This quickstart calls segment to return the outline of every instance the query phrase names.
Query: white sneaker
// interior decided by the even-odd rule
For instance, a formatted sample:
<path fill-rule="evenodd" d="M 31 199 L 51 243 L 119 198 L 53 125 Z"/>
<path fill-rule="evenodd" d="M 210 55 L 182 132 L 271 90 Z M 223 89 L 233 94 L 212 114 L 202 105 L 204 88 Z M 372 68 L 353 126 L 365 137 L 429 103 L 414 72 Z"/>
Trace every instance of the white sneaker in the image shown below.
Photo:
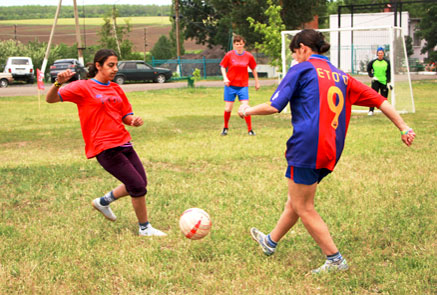
<path fill-rule="evenodd" d="M 368 114 L 368 116 L 373 116 L 374 114 L 374 112 L 373 111 L 369 111 Z"/>
<path fill-rule="evenodd" d="M 343 258 L 341 261 L 336 262 L 332 262 L 328 260 L 320 267 L 316 269 L 312 270 L 313 275 L 314 274 L 317 274 L 333 272 L 341 271 L 345 271 L 349 268 L 347 263 L 346 259 Z"/>
<path fill-rule="evenodd" d="M 139 235 L 142 236 L 167 236 L 167 234 L 157 229 L 153 228 L 151 224 L 149 224 L 146 229 L 141 229 L 141 226 L 139 229 Z"/>
<path fill-rule="evenodd" d="M 110 208 L 108 204 L 108 206 L 104 206 L 100 204 L 100 198 L 97 198 L 92 201 L 92 206 L 97 210 L 103 214 L 108 220 L 115 221 L 116 219 L 116 217 Z"/>

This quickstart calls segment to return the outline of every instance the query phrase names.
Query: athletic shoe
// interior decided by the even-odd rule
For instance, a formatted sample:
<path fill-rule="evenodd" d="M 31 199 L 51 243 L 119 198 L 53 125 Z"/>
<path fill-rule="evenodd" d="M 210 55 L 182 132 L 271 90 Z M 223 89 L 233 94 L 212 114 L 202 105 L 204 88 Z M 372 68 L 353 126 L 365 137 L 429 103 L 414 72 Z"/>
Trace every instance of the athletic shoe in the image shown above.
<path fill-rule="evenodd" d="M 149 224 L 145 229 L 141 229 L 141 226 L 139 229 L 139 235 L 142 236 L 167 236 L 167 234 L 157 229 L 153 228 L 151 224 Z"/>
<path fill-rule="evenodd" d="M 228 135 L 228 128 L 223 128 L 223 130 L 221 134 L 221 136 L 225 136 Z"/>
<path fill-rule="evenodd" d="M 368 114 L 368 116 L 373 116 L 374 114 L 374 112 L 373 111 L 369 111 Z"/>
<path fill-rule="evenodd" d="M 116 219 L 116 217 L 110 208 L 108 204 L 108 206 L 104 206 L 100 204 L 100 198 L 97 198 L 92 201 L 92 206 L 97 210 L 103 214 L 108 220 L 115 221 Z"/>
<path fill-rule="evenodd" d="M 253 136 L 255 136 L 255 132 L 252 130 L 251 129 L 248 133 L 248 135 Z"/>
<path fill-rule="evenodd" d="M 341 271 L 345 271 L 349 268 L 347 263 L 346 259 L 343 258 L 341 261 L 335 262 L 331 262 L 330 260 L 326 260 L 326 262 L 320 267 L 311 271 L 313 272 L 311 273 L 316 274 L 325 273 Z"/>
<path fill-rule="evenodd" d="M 252 237 L 260 246 L 265 255 L 269 256 L 273 254 L 274 254 L 275 248 L 269 247 L 267 244 L 266 239 L 266 235 L 257 229 L 255 228 L 251 228 L 250 231 Z"/>

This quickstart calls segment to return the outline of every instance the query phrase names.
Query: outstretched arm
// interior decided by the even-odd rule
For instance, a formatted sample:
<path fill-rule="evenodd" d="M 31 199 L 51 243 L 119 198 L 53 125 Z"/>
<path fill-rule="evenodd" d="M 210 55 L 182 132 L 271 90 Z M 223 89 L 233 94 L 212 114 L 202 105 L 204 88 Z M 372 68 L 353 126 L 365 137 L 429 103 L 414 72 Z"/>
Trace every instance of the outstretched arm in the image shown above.
<path fill-rule="evenodd" d="M 131 115 L 127 115 L 127 116 L 123 118 L 123 122 L 124 124 L 136 127 L 142 126 L 143 125 L 143 121 L 141 117 Z"/>
<path fill-rule="evenodd" d="M 242 104 L 239 109 L 238 113 L 241 118 L 243 118 L 250 115 L 268 115 L 273 114 L 278 112 L 278 110 L 270 105 L 269 103 L 264 103 L 251 107 L 250 106 L 246 104 Z"/>
<path fill-rule="evenodd" d="M 409 127 L 408 127 L 401 117 L 394 108 L 388 101 L 384 101 L 380 106 L 379 108 L 394 124 L 401 132 L 401 138 L 404 143 L 408 146 L 412 144 L 414 139 L 416 135 L 413 130 Z"/>

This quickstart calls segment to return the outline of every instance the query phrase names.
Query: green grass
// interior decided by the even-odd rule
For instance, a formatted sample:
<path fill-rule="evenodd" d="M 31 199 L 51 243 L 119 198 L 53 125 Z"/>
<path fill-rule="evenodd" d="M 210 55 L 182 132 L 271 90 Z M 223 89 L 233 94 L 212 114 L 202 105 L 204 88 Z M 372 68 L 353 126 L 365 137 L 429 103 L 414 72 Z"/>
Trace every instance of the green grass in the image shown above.
<path fill-rule="evenodd" d="M 336 170 L 320 184 L 316 198 L 316 207 L 329 226 L 337 245 L 351 265 L 348 272 L 326 276 L 310 276 L 307 272 L 323 263 L 325 257 L 300 222 L 283 238 L 275 255 L 266 258 L 248 235 L 251 225 L 267 232 L 275 225 L 287 196 L 284 151 L 286 141 L 291 134 L 289 113 L 253 118 L 256 137 L 248 137 L 244 121 L 232 114 L 229 137 L 221 137 L 223 104 L 221 88 L 180 89 L 127 93 L 136 114 L 143 117 L 145 124 L 139 128 L 128 127 L 135 147 L 143 162 L 149 177 L 148 209 L 151 223 L 170 234 L 164 238 L 138 237 L 136 219 L 128 198 L 117 201 L 112 207 L 119 219 L 113 224 L 91 209 L 91 200 L 115 187 L 119 183 L 101 168 L 95 159 L 86 159 L 75 105 L 67 103 L 42 104 L 39 112 L 37 97 L 7 97 L 0 100 L 0 294 L 435 294 L 436 279 L 436 213 L 437 179 L 436 141 L 437 105 L 435 101 L 436 81 L 414 82 L 417 113 L 402 116 L 418 134 L 412 148 L 403 147 L 398 130 L 383 116 L 352 115 L 345 150 Z M 213 222 L 212 232 L 203 240 L 191 241 L 183 237 L 178 228 L 179 215 L 189 207 L 199 207 L 209 212 Z M 275 88 L 265 87 L 256 92 L 251 89 L 252 104 L 265 102 Z"/>
<path fill-rule="evenodd" d="M 118 17 L 116 21 L 120 24 L 124 24 L 125 20 L 129 20 L 129 23 L 133 25 L 169 25 L 171 24 L 168 16 L 152 16 L 148 17 Z M 54 20 L 52 19 L 27 19 L 23 20 L 0 20 L 0 25 L 52 25 Z M 75 18 L 59 18 L 57 22 L 58 25 L 64 25 L 75 26 Z M 100 26 L 104 23 L 103 18 L 86 18 L 86 24 Z M 80 19 L 80 23 L 82 23 L 82 19 Z"/>

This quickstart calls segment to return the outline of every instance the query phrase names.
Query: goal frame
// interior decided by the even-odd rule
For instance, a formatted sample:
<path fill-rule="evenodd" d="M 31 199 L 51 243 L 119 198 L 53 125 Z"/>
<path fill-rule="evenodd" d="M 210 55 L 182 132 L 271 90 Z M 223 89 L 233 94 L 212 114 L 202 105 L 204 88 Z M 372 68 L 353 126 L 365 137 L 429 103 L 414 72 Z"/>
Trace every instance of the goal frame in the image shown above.
<path fill-rule="evenodd" d="M 394 30 L 399 30 L 402 36 L 404 36 L 402 27 L 388 26 L 376 26 L 372 27 L 350 27 L 342 28 L 320 29 L 316 29 L 316 31 L 324 33 L 340 32 L 361 31 L 389 31 L 389 42 L 390 48 L 394 48 Z M 281 47 L 282 69 L 282 77 L 284 77 L 288 71 L 287 62 L 286 49 L 288 45 L 286 37 L 288 35 L 294 35 L 300 32 L 302 30 L 292 30 L 290 31 L 281 31 Z M 411 78 L 407 54 L 405 40 L 406 39 L 402 38 L 402 45 L 403 53 L 406 59 L 406 71 L 408 79 L 412 108 L 411 112 L 415 114 L 415 106 L 413 93 L 412 88 Z M 394 54 L 390 54 L 390 62 L 392 66 L 390 68 L 391 78 L 391 82 L 396 88 L 396 79 L 394 65 L 395 65 Z M 391 103 L 394 107 L 396 109 L 396 91 L 390 91 L 391 95 Z M 362 110 L 353 110 L 353 112 L 366 112 L 368 111 Z M 403 111 L 397 110 L 400 113 L 408 113 L 408 111 Z M 338 50 L 340 56 L 340 46 Z"/>

